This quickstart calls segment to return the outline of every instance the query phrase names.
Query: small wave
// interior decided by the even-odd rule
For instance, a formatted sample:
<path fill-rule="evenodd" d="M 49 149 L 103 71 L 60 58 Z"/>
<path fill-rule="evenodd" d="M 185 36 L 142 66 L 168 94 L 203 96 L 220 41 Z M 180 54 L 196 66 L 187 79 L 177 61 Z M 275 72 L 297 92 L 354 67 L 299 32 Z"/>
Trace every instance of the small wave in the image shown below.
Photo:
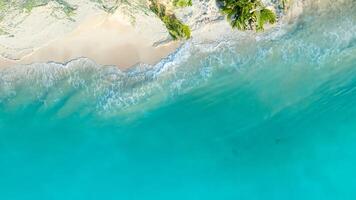
<path fill-rule="evenodd" d="M 326 13 L 322 18 L 319 13 L 309 14 L 304 14 L 291 26 L 280 26 L 257 35 L 235 33 L 226 39 L 204 41 L 194 38 L 188 41 L 172 54 L 155 65 L 140 64 L 127 71 L 122 71 L 114 66 L 102 66 L 87 58 L 79 58 L 64 64 L 56 63 L 39 63 L 28 65 L 20 65 L 0 70 L 0 106 L 8 110 L 34 106 L 37 112 L 46 112 L 50 110 L 60 116 L 65 116 L 75 113 L 85 115 L 116 116 L 125 113 L 143 112 L 148 109 L 152 109 L 161 103 L 193 90 L 213 81 L 217 74 L 228 75 L 235 74 L 233 78 L 241 78 L 250 71 L 277 65 L 273 70 L 285 71 L 283 66 L 311 66 L 318 69 L 335 60 L 345 51 L 355 39 L 356 26 L 352 17 L 341 21 L 337 19 L 331 20 Z M 353 14 L 347 8 L 343 15 L 348 16 Z M 331 27 L 334 23 L 338 23 L 338 28 Z M 315 25 L 314 21 L 318 21 L 318 26 Z"/>

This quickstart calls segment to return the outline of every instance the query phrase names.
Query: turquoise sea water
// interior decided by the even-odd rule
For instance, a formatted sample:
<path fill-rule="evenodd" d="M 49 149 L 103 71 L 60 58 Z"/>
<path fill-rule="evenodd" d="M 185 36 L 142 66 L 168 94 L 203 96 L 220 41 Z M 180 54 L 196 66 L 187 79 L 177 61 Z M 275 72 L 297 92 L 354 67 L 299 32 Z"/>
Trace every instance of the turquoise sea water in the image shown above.
<path fill-rule="evenodd" d="M 128 72 L 121 72 L 115 67 L 102 67 L 87 59 L 79 59 L 64 65 L 52 63 L 13 67 L 0 71 L 0 200 L 34 199 L 38 200 L 87 199 L 173 200 L 220 199 L 232 200 L 277 199 L 356 199 L 356 9 L 355 0 L 335 1 L 324 0 L 313 3 L 306 8 L 300 18 L 289 25 L 255 36 L 247 36 L 237 41 L 230 40 L 212 44 L 196 44 L 189 42 L 174 54 L 152 68 L 143 66 Z"/>

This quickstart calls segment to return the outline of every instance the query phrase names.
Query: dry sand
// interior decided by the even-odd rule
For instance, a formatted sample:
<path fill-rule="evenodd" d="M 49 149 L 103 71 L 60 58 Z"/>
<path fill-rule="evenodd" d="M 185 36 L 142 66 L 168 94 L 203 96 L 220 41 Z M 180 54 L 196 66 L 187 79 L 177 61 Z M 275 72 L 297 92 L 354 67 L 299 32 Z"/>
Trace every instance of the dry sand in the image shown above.
<path fill-rule="evenodd" d="M 147 35 L 140 33 L 128 20 L 123 18 L 120 14 L 109 15 L 105 14 L 100 14 L 90 18 L 80 25 L 74 31 L 67 35 L 49 43 L 39 48 L 17 61 L 11 61 L 6 59 L 0 58 L 0 66 L 7 66 L 15 64 L 28 64 L 36 62 L 46 62 L 50 61 L 61 62 L 66 62 L 79 57 L 86 57 L 91 59 L 102 65 L 115 65 L 122 69 L 126 69 L 138 63 L 154 64 L 174 51 L 179 46 L 179 42 L 170 42 L 155 48 L 152 43 L 152 39 Z"/>

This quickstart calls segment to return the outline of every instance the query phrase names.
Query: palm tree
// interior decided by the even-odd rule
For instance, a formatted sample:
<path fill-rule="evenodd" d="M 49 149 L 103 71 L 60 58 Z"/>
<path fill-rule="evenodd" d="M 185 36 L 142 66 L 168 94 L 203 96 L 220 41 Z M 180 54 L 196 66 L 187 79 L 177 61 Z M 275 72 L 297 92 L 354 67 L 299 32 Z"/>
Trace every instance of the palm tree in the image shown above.
<path fill-rule="evenodd" d="M 260 0 L 217 0 L 217 3 L 221 10 L 227 17 L 228 20 L 233 28 L 237 28 L 241 30 L 248 30 L 255 29 L 258 31 L 263 29 L 263 25 L 268 22 L 272 24 L 276 22 L 276 15 L 270 10 L 264 7 Z"/>

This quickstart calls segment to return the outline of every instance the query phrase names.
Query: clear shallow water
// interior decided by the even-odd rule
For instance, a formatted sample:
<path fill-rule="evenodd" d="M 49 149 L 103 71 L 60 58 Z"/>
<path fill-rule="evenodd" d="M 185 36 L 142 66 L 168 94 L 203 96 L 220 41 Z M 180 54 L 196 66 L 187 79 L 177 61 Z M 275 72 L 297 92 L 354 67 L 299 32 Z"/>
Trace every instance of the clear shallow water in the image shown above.
<path fill-rule="evenodd" d="M 113 67 L 101 67 L 86 59 L 80 59 L 69 63 L 65 66 L 53 63 L 16 67 L 0 71 L 0 199 L 7 199 L 337 199 L 355 199 L 356 129 L 356 21 L 355 2 L 350 0 L 333 2 L 321 1 L 327 5 L 332 2 L 334 6 L 321 6 L 315 3 L 306 10 L 299 20 L 285 30 L 276 30 L 259 37 L 258 42 L 248 37 L 241 41 L 230 41 L 217 44 L 201 44 L 189 43 L 169 58 L 151 69 L 142 68 L 123 73 Z"/>

